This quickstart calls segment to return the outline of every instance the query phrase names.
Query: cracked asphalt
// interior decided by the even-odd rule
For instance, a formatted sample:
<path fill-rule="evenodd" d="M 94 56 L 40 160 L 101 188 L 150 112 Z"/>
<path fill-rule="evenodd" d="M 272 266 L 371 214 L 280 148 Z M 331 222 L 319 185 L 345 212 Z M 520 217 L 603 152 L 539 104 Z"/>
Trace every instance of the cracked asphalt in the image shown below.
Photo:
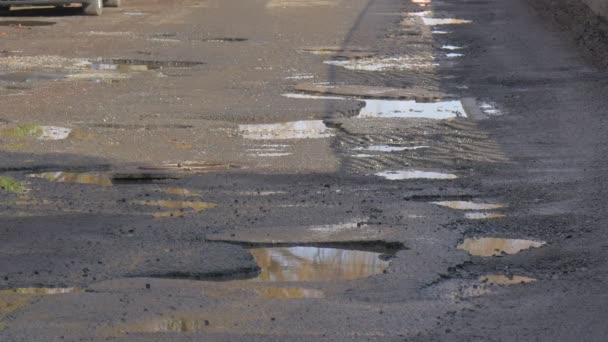
<path fill-rule="evenodd" d="M 78 8 L 14 8 L 0 18 L 0 341 L 539 341 L 605 341 L 606 261 L 605 198 L 608 24 L 576 0 L 467 0 L 128 0 L 119 8 L 108 8 L 101 17 L 82 17 Z"/>

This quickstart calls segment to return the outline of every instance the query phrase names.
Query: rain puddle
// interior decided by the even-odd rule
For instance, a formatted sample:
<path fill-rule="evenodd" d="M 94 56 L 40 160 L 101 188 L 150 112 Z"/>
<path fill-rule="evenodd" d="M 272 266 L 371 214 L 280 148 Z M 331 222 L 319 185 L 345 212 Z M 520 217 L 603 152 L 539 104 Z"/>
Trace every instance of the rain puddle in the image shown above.
<path fill-rule="evenodd" d="M 42 132 L 38 138 L 40 140 L 62 140 L 67 139 L 70 135 L 73 129 L 63 127 L 53 126 L 40 126 Z"/>
<path fill-rule="evenodd" d="M 515 254 L 523 250 L 527 250 L 533 248 L 538 248 L 544 245 L 545 242 L 529 240 L 496 238 L 466 238 L 464 242 L 458 245 L 457 248 L 465 251 L 474 256 L 499 256 L 503 254 Z"/>
<path fill-rule="evenodd" d="M 397 152 L 411 150 L 415 150 L 427 148 L 431 147 L 429 146 L 402 146 L 380 145 L 371 145 L 373 146 L 355 148 L 355 150 L 361 150 L 377 152 Z"/>
<path fill-rule="evenodd" d="M 477 203 L 468 201 L 441 201 L 437 202 L 430 202 L 433 204 L 453 209 L 462 210 L 488 210 L 504 208 L 506 206 L 502 204 L 481 203 Z"/>
<path fill-rule="evenodd" d="M 443 35 L 448 34 L 451 32 L 447 31 L 438 30 L 434 30 L 430 32 L 433 34 L 438 34 Z"/>
<path fill-rule="evenodd" d="M 322 120 L 309 120 L 307 121 L 300 121 L 270 124 L 239 125 L 239 130 L 245 139 L 264 140 L 277 140 L 300 139 L 315 139 L 332 137 L 334 133 L 332 129 L 328 128 Z"/>
<path fill-rule="evenodd" d="M 417 118 L 440 119 L 447 119 L 461 117 L 467 117 L 466 113 L 462 105 L 461 101 L 455 100 L 451 101 L 424 103 L 420 103 L 413 100 L 404 101 L 400 100 L 364 100 L 365 105 L 360 111 L 358 118 Z"/>
<path fill-rule="evenodd" d="M 459 50 L 463 48 L 459 46 L 445 45 L 441 47 L 441 49 L 453 51 L 455 50 Z"/>
<path fill-rule="evenodd" d="M 399 171 L 387 171 L 374 174 L 389 180 L 397 180 L 420 179 L 444 179 L 442 180 L 451 179 L 455 179 L 459 177 L 455 175 L 447 173 L 442 173 L 429 171 L 411 170 L 403 170 Z"/>
<path fill-rule="evenodd" d="M 232 164 L 214 163 L 210 163 L 190 161 L 184 161 L 186 162 L 174 163 L 166 163 L 156 166 L 140 166 L 139 170 L 160 171 L 189 172 L 200 173 L 223 171 L 240 168 L 240 166 Z"/>
<path fill-rule="evenodd" d="M 343 67 L 350 70 L 365 71 L 399 71 L 432 69 L 439 64 L 437 64 L 432 62 L 433 58 L 430 54 L 429 56 L 411 57 L 391 57 L 365 58 L 345 60 L 334 60 L 326 61 L 323 63 L 330 65 Z"/>
<path fill-rule="evenodd" d="M 157 61 L 151 60 L 129 59 L 112 59 L 110 60 L 104 60 L 97 62 L 93 62 L 90 66 L 92 70 L 107 70 L 121 72 L 137 72 L 151 70 L 157 70 L 165 68 L 188 68 L 203 65 L 203 62 L 189 61 Z"/>
<path fill-rule="evenodd" d="M 350 58 L 354 59 L 359 58 L 368 58 L 373 56 L 377 53 L 369 49 L 352 47 L 326 46 L 328 47 L 317 47 L 297 49 L 301 52 L 305 52 L 317 55 L 325 56 L 329 56 L 337 58 Z"/>
<path fill-rule="evenodd" d="M 47 26 L 51 26 L 56 24 L 56 22 L 44 21 L 19 20 L 15 21 L 14 20 L 12 21 L 0 21 L 0 26 L 4 26 L 25 27 L 34 27 Z"/>
<path fill-rule="evenodd" d="M 511 285 L 529 283 L 537 281 L 537 279 L 521 276 L 513 276 L 509 277 L 504 275 L 488 275 L 479 277 L 479 281 L 486 284 L 497 285 Z"/>
<path fill-rule="evenodd" d="M 81 291 L 79 289 L 72 287 L 68 288 L 20 288 L 4 290 L 0 290 L 0 296 L 3 295 L 19 294 L 20 295 L 48 295 L 67 294 Z"/>
<path fill-rule="evenodd" d="M 450 18 L 434 18 L 422 17 L 423 23 L 428 26 L 444 25 L 465 24 L 471 23 L 473 21 L 467 20 L 458 19 Z"/>
<path fill-rule="evenodd" d="M 324 298 L 324 292 L 319 290 L 314 289 L 310 289 L 299 287 L 283 287 L 267 286 L 265 287 L 258 287 L 254 290 L 259 297 L 265 299 L 293 299 L 316 298 Z"/>
<path fill-rule="evenodd" d="M 295 247 L 283 247 L 255 248 L 249 250 L 255 258 L 258 265 L 261 269 L 261 273 L 251 281 L 266 282 L 327 281 L 359 279 L 382 273 L 388 268 L 390 262 L 380 253 L 366 251 L 306 246 L 299 246 Z"/>
<path fill-rule="evenodd" d="M 47 180 L 53 182 L 68 183 L 72 183 L 94 185 L 102 186 L 106 187 L 114 185 L 113 184 L 111 177 L 105 174 L 99 173 L 82 173 L 60 172 L 47 172 L 45 173 L 31 174 L 27 177 L 35 178 L 39 178 Z"/>
<path fill-rule="evenodd" d="M 169 209 L 178 209 L 173 211 L 164 211 L 152 213 L 150 214 L 155 218 L 183 217 L 190 214 L 201 212 L 205 210 L 215 208 L 217 204 L 199 201 L 178 201 L 156 200 L 152 200 L 150 201 L 133 201 L 132 204 L 144 206 L 150 206 Z"/>
<path fill-rule="evenodd" d="M 493 213 L 487 213 L 473 212 L 471 213 L 465 213 L 465 218 L 470 219 L 478 220 L 487 219 L 495 219 L 507 217 L 503 214 Z"/>

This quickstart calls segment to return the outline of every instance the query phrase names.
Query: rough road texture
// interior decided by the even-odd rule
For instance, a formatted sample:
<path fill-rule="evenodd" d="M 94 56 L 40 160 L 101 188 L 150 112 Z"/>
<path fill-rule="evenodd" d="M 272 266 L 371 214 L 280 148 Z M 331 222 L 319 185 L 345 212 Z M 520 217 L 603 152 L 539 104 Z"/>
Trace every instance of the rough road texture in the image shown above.
<path fill-rule="evenodd" d="M 0 247 L 0 341 L 355 341 L 603 341 L 608 333 L 605 320 L 607 268 L 605 211 L 608 97 L 606 23 L 578 1 L 518 0 L 415 2 L 400 0 L 211 0 L 131 1 L 99 18 L 81 17 L 78 9 L 14 10 L 0 20 L 0 97 L 1 232 Z M 312 280 L 314 260 L 326 260 L 328 253 L 318 249 L 313 255 L 282 249 L 278 258 L 262 257 L 252 247 L 337 247 L 330 265 L 352 265 L 333 280 Z M 472 255 L 457 247 L 470 238 L 531 239 L 539 247 L 504 255 L 488 246 L 485 256 Z M 461 104 L 467 116 L 436 107 L 430 114 L 455 114 L 446 119 L 421 118 L 430 99 Z M 436 204 L 447 200 L 503 205 L 493 210 L 459 210 Z M 64 140 L 42 140 L 42 127 L 59 126 L 73 130 Z M 525 284 L 498 285 L 481 277 L 494 275 L 536 280 Z M 442 179 L 390 179 L 413 174 L 448 175 Z M 428 26 L 434 19 L 467 19 L 463 24 Z M 391 262 L 388 268 L 360 277 L 361 272 L 380 262 Z M 254 277 L 274 266 L 275 282 Z M 352 252 L 378 252 L 373 258 L 345 258 Z M 287 259 L 299 266 L 296 280 L 289 278 Z M 407 104 L 368 102 L 398 98 Z M 408 108 L 414 94 L 420 107 Z M 496 214 L 495 218 L 478 217 L 480 213 Z"/>

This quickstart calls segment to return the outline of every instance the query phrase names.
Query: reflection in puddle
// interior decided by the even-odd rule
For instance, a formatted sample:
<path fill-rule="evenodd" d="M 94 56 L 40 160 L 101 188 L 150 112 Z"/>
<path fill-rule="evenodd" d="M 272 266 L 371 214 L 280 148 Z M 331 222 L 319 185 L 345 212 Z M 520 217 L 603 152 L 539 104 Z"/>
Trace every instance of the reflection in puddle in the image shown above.
<path fill-rule="evenodd" d="M 355 150 L 362 150 L 378 152 L 396 152 L 410 150 L 416 150 L 420 149 L 429 148 L 429 146 L 401 146 L 381 145 L 374 145 L 366 147 L 355 148 Z"/>
<path fill-rule="evenodd" d="M 258 287 L 255 289 L 256 293 L 260 298 L 267 299 L 291 299 L 314 298 L 324 298 L 324 292 L 319 290 L 314 289 L 310 289 L 299 287 L 284 287 L 266 286 L 264 287 Z"/>
<path fill-rule="evenodd" d="M 464 24 L 472 23 L 471 22 L 473 21 L 467 20 L 448 18 L 432 18 L 422 17 L 422 19 L 425 25 L 429 26 L 442 25 Z"/>
<path fill-rule="evenodd" d="M 368 277 L 372 275 L 381 273 L 389 267 L 389 261 L 381 259 L 381 253 L 330 248 L 308 247 L 294 247 L 255 248 L 250 250 L 261 270 L 260 275 L 252 281 L 272 282 L 311 281 L 350 280 Z"/>
<path fill-rule="evenodd" d="M 336 96 L 316 95 L 312 95 L 296 93 L 286 93 L 281 95 L 283 96 L 283 97 L 295 99 L 307 99 L 326 100 L 345 100 L 345 98 Z"/>
<path fill-rule="evenodd" d="M 459 50 L 463 48 L 459 46 L 457 46 L 447 45 L 443 45 L 441 48 L 441 49 L 448 50 Z"/>
<path fill-rule="evenodd" d="M 113 184 L 112 179 L 107 175 L 99 173 L 81 173 L 59 172 L 48 172 L 46 173 L 32 174 L 28 175 L 28 177 L 45 179 L 52 182 L 60 182 L 71 183 L 86 184 L 102 186 L 112 186 Z"/>
<path fill-rule="evenodd" d="M 60 140 L 67 139 L 70 135 L 73 129 L 63 127 L 53 126 L 41 126 L 41 133 L 38 139 L 41 140 Z"/>
<path fill-rule="evenodd" d="M 443 35 L 448 34 L 451 32 L 447 31 L 438 30 L 434 30 L 430 32 L 433 34 L 438 34 Z"/>
<path fill-rule="evenodd" d="M 322 120 L 310 120 L 308 121 L 299 121 L 274 124 L 240 125 L 239 126 L 239 130 L 245 139 L 266 140 L 300 139 L 310 139 L 327 138 L 334 135 L 333 131 L 326 126 Z"/>
<path fill-rule="evenodd" d="M 411 170 L 404 170 L 400 171 L 387 171 L 374 174 L 389 180 L 395 180 L 418 179 L 454 179 L 459 178 L 453 174 L 434 172 L 429 171 Z"/>
<path fill-rule="evenodd" d="M 478 220 L 487 219 L 495 219 L 507 217 L 503 214 L 493 213 L 487 213 L 473 212 L 471 213 L 465 213 L 465 218 L 470 219 Z"/>
<path fill-rule="evenodd" d="M 77 292 L 80 290 L 71 286 L 70 288 L 20 288 L 4 290 L 0 290 L 0 295 L 9 295 L 13 294 L 26 295 L 46 295 L 67 294 Z"/>
<path fill-rule="evenodd" d="M 537 281 L 537 279 L 521 276 L 516 276 L 508 277 L 504 275 L 488 275 L 479 277 L 479 281 L 483 283 L 495 285 L 509 285 L 529 283 Z"/>
<path fill-rule="evenodd" d="M 147 65 L 129 64 L 107 64 L 101 63 L 99 64 L 92 64 L 91 69 L 96 70 L 111 71 L 122 72 L 120 73 L 137 72 L 146 71 L 150 70 Z"/>
<path fill-rule="evenodd" d="M 478 203 L 467 201 L 440 201 L 438 202 L 430 202 L 433 204 L 453 209 L 462 210 L 489 210 L 502 208 L 506 207 L 502 204 Z"/>
<path fill-rule="evenodd" d="M 378 57 L 341 60 L 332 60 L 323 62 L 326 64 L 343 67 L 350 70 L 367 71 L 394 71 L 417 70 L 431 69 L 438 65 L 436 63 L 432 63 L 433 57 L 429 55 L 429 56 L 409 57 L 386 57 L 382 58 Z"/>
<path fill-rule="evenodd" d="M 480 108 L 483 112 L 484 113 L 491 116 L 494 115 L 500 115 L 503 113 L 498 109 L 497 109 L 495 105 L 487 102 L 482 102 L 479 106 Z"/>
<path fill-rule="evenodd" d="M 446 57 L 449 58 L 455 58 L 462 57 L 465 55 L 458 53 L 450 53 L 446 54 Z"/>
<path fill-rule="evenodd" d="M 365 106 L 361 110 L 358 116 L 360 118 L 417 118 L 440 119 L 447 119 L 459 117 L 467 117 L 466 113 L 462 105 L 461 101 L 456 100 L 452 101 L 425 103 L 420 103 L 413 100 L 408 101 L 390 100 L 364 100 Z"/>
<path fill-rule="evenodd" d="M 457 246 L 458 249 L 467 251 L 470 254 L 476 256 L 499 256 L 502 254 L 515 254 L 523 250 L 534 248 L 538 248 L 544 245 L 545 242 L 529 240 L 496 238 L 468 238 L 462 243 Z"/>

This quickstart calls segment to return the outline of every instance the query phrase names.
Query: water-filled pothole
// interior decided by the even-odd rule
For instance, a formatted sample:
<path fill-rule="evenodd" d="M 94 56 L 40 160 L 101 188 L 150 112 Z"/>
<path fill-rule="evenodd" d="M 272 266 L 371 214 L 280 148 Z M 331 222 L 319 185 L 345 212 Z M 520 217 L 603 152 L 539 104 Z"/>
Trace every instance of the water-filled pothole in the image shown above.
<path fill-rule="evenodd" d="M 299 282 L 322 281 L 351 280 L 366 278 L 373 275 L 384 273 L 389 266 L 391 258 L 401 247 L 384 245 L 378 246 L 361 244 L 360 249 L 353 249 L 344 245 L 311 245 L 258 247 L 249 249 L 261 270 L 258 276 L 250 281 L 261 282 Z"/>
<path fill-rule="evenodd" d="M 108 70 L 122 72 L 137 72 L 151 70 L 157 70 L 165 68 L 188 68 L 206 64 L 204 62 L 192 61 L 159 61 L 153 60 L 131 59 L 110 59 L 108 60 L 101 60 L 91 64 L 91 69 L 96 70 Z"/>
<path fill-rule="evenodd" d="M 470 255 L 487 257 L 488 256 L 499 256 L 503 254 L 515 254 L 521 251 L 533 248 L 538 248 L 543 246 L 546 242 L 540 241 L 518 239 L 491 238 L 468 238 L 456 247 L 461 250 L 467 251 Z"/>
<path fill-rule="evenodd" d="M 360 118 L 417 118 L 440 119 L 447 119 L 461 117 L 467 117 L 466 113 L 462 105 L 461 101 L 456 100 L 450 101 L 422 103 L 411 100 L 406 101 L 400 100 L 364 100 L 365 105 L 361 110 L 358 116 Z"/>
<path fill-rule="evenodd" d="M 387 171 L 374 174 L 389 180 L 397 180 L 420 179 L 433 179 L 444 180 L 455 179 L 459 177 L 454 174 L 435 172 L 431 171 L 413 170 L 401 170 L 397 171 Z"/>
<path fill-rule="evenodd" d="M 277 140 L 300 139 L 310 139 L 327 138 L 333 136 L 334 134 L 333 130 L 327 127 L 322 120 L 306 120 L 304 121 L 287 122 L 274 124 L 265 124 L 239 125 L 239 130 L 245 139 L 264 140 Z"/>

